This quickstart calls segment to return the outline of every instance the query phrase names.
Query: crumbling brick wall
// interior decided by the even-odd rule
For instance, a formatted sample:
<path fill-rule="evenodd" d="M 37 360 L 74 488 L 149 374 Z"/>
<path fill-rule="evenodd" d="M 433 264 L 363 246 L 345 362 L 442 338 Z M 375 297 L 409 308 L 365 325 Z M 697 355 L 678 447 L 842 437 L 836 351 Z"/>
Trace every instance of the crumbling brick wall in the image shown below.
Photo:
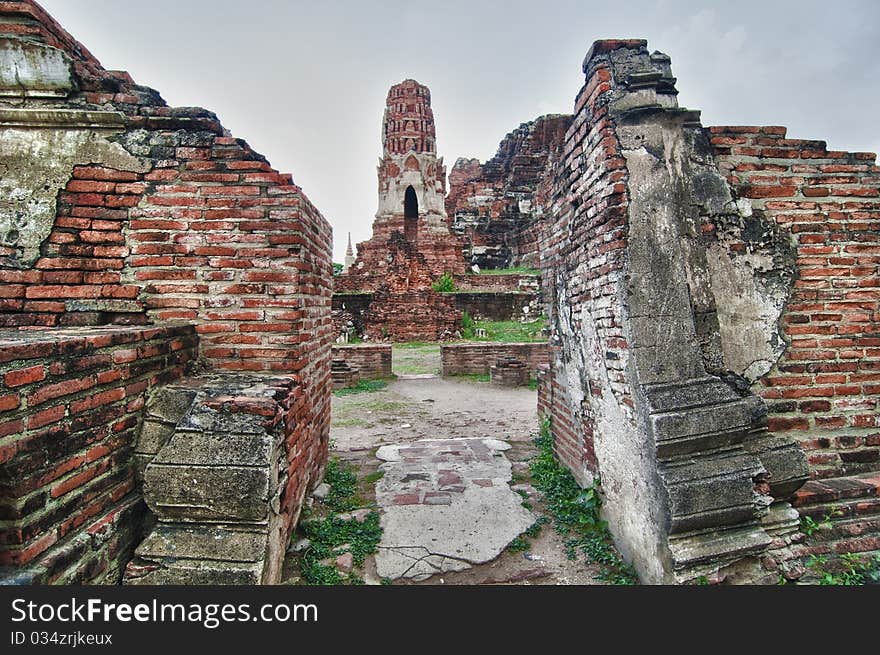
<path fill-rule="evenodd" d="M 156 91 L 136 84 L 126 73 L 107 71 L 35 2 L 24 0 L 0 4 L 0 134 L 0 154 L 5 165 L 0 192 L 0 326 L 42 328 L 52 333 L 66 326 L 134 325 L 163 327 L 173 321 L 187 321 L 200 339 L 187 345 L 202 363 L 219 371 L 284 374 L 295 385 L 285 405 L 284 443 L 287 468 L 281 504 L 289 533 L 307 487 L 319 481 L 326 458 L 329 429 L 331 231 L 329 225 L 287 174 L 278 173 L 243 141 L 230 135 L 211 112 L 197 108 L 169 108 Z M 27 452 L 9 450 L 16 436 L 0 436 L 0 448 L 12 457 L 3 463 L 5 471 L 14 471 Z M 90 428 L 98 432 L 107 428 L 101 415 L 95 414 Z M 66 462 L 52 455 L 46 465 L 64 467 Z M 30 415 L 27 405 L 8 408 Z M 71 532 L 60 547 L 79 539 Z M 137 357 L 154 356 L 149 348 Z M 52 153 L 38 159 L 32 152 Z"/>
<path fill-rule="evenodd" d="M 453 230 L 465 238 L 468 262 L 484 268 L 494 269 L 537 264 L 537 226 L 542 221 L 549 199 L 545 183 L 560 156 L 565 133 L 571 121 L 570 115 L 547 115 L 521 125 L 503 138 L 495 156 L 483 164 L 474 159 L 458 158 L 449 176 L 450 190 L 446 200 L 446 208 Z"/>
<path fill-rule="evenodd" d="M 550 369 L 540 379 L 539 405 L 549 414 L 558 454 L 584 485 L 601 478 L 606 518 L 619 546 L 647 582 L 689 582 L 703 575 L 716 580 L 775 581 L 779 571 L 767 551 L 791 546 L 798 518 L 788 501 L 807 476 L 806 462 L 796 442 L 766 430 L 766 407 L 725 364 L 721 309 L 734 278 L 717 272 L 718 262 L 701 226 L 744 219 L 712 157 L 710 144 L 696 112 L 678 108 L 669 59 L 660 53 L 649 54 L 644 41 L 597 41 L 584 60 L 585 84 L 578 95 L 561 165 L 556 169 L 552 216 L 542 236 L 542 276 L 552 332 Z"/>
<path fill-rule="evenodd" d="M 513 358 L 525 364 L 532 378 L 537 378 L 537 372 L 550 364 L 547 343 L 457 343 L 441 345 L 441 367 L 442 375 L 488 375 L 490 367 L 499 361 L 508 358 Z"/>
<path fill-rule="evenodd" d="M 739 198 L 746 199 L 755 215 L 776 223 L 791 245 L 797 277 L 777 324 L 784 352 L 777 361 L 768 361 L 751 375 L 761 396 L 768 402 L 771 429 L 796 437 L 808 453 L 814 477 L 822 478 L 880 470 L 880 296 L 880 171 L 873 153 L 851 153 L 827 150 L 825 142 L 786 138 L 785 127 L 711 127 L 711 139 L 721 168 Z M 718 236 L 731 240 L 731 247 L 745 253 L 759 249 L 764 230 Z"/>
<path fill-rule="evenodd" d="M 116 326 L 21 332 L 5 330 L 0 335 L 0 380 L 0 509 L 5 524 L 0 549 L 0 565 L 17 568 L 20 582 L 53 582 L 114 581 L 119 576 L 136 541 L 144 514 L 143 502 L 136 491 L 132 459 L 139 420 L 147 393 L 155 387 L 183 377 L 186 363 L 196 359 L 198 340 L 192 325 L 160 327 Z"/>
<path fill-rule="evenodd" d="M 333 359 L 342 359 L 348 364 L 356 368 L 362 380 L 389 378 L 392 376 L 392 348 L 390 344 L 349 344 L 347 345 L 334 345 L 332 349 Z"/>
<path fill-rule="evenodd" d="M 799 578 L 810 555 L 880 552 L 880 418 L 880 273 L 880 172 L 873 153 L 830 151 L 824 142 L 787 138 L 785 128 L 776 126 L 711 127 L 710 137 L 720 167 L 748 215 L 742 225 L 707 225 L 704 230 L 733 253 L 730 266 L 755 270 L 752 283 L 740 284 L 736 302 L 727 306 L 722 321 L 758 364 L 744 372 L 754 390 L 768 402 L 770 429 L 795 438 L 808 455 L 811 479 L 796 495 L 794 503 L 802 515 L 823 526 L 790 551 L 791 562 L 784 563 L 786 577 Z M 760 334 L 750 336 L 747 324 L 766 326 Z M 763 313 L 764 321 L 753 319 Z"/>

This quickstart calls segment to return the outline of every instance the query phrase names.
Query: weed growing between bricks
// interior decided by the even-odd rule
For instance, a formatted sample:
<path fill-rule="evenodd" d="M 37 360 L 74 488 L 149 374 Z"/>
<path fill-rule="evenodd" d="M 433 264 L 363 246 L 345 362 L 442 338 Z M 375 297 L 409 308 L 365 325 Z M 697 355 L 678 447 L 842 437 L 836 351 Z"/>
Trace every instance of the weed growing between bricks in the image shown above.
<path fill-rule="evenodd" d="M 554 527 L 561 536 L 565 537 L 566 554 L 571 560 L 576 559 L 578 549 L 590 560 L 601 567 L 600 579 L 611 584 L 623 585 L 638 584 L 638 578 L 633 568 L 622 560 L 613 544 L 606 522 L 600 518 L 601 497 L 595 487 L 583 489 L 579 486 L 570 472 L 559 463 L 555 456 L 549 421 L 545 419 L 534 442 L 540 451 L 532 461 L 530 469 L 533 486 L 543 494 L 548 511 L 553 519 Z"/>
<path fill-rule="evenodd" d="M 880 554 L 866 557 L 855 553 L 843 553 L 831 563 L 826 555 L 812 555 L 806 565 L 818 579 L 818 584 L 822 586 L 858 586 L 870 584 L 880 584 Z"/>

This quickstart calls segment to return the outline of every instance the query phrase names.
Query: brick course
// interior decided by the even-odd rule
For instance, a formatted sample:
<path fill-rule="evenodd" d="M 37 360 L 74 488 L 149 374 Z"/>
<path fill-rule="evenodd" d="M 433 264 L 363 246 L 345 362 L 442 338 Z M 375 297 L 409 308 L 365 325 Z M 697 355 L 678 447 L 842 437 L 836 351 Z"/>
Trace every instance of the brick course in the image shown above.
<path fill-rule="evenodd" d="M 825 142 L 787 138 L 784 126 L 730 126 L 710 128 L 709 133 L 721 168 L 737 195 L 785 230 L 796 249 L 798 276 L 779 325 L 789 348 L 770 371 L 759 380 L 757 391 L 768 403 L 770 429 L 797 437 L 808 454 L 814 478 L 825 478 L 880 470 L 880 332 L 880 171 L 873 153 L 852 153 L 828 150 Z M 743 251 L 753 245 L 745 242 L 738 245 Z"/>
<path fill-rule="evenodd" d="M 96 530 L 122 511 L 134 519 L 136 494 L 131 454 L 146 393 L 152 388 L 183 376 L 186 363 L 196 358 L 198 338 L 192 326 L 132 327 L 69 328 L 64 330 L 3 331 L 0 335 L 0 397 L 15 399 L 0 408 L 0 486 L 3 500 L 0 506 L 5 527 L 0 545 L 0 565 L 37 565 L 41 582 L 53 582 L 71 562 L 55 560 L 61 555 L 42 557 L 51 546 L 83 530 Z M 104 572 L 98 563 L 88 576 L 99 579 Z M 107 552 L 102 562 L 107 567 L 115 554 Z M 120 535 L 117 546 L 131 540 Z M 134 352 L 135 358 L 117 356 Z"/>
<path fill-rule="evenodd" d="M 485 375 L 489 373 L 489 368 L 505 358 L 512 357 L 524 363 L 532 378 L 536 378 L 538 370 L 546 368 L 549 364 L 549 353 L 547 343 L 465 343 L 445 344 L 441 346 L 441 367 L 442 375 Z"/>
<path fill-rule="evenodd" d="M 360 379 L 373 379 L 388 378 L 392 376 L 392 348 L 390 344 L 350 344 L 346 345 L 334 345 L 332 349 L 333 359 L 341 359 L 358 369 Z"/>

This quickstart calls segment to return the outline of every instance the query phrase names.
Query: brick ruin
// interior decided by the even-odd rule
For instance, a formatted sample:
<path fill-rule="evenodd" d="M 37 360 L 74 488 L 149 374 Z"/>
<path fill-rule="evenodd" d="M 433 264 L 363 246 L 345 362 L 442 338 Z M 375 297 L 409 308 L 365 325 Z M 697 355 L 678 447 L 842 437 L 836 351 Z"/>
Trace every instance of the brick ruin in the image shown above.
<path fill-rule="evenodd" d="M 572 117 L 568 115 L 547 115 L 521 125 L 503 138 L 495 156 L 483 164 L 475 159 L 458 158 L 450 173 L 450 191 L 446 201 L 447 214 L 451 217 L 451 229 L 465 239 L 465 254 L 470 263 L 489 269 L 501 269 L 513 266 L 539 268 L 538 239 L 542 219 L 549 210 L 551 172 L 561 156 L 564 138 Z"/>
<path fill-rule="evenodd" d="M 644 41 L 597 41 L 584 60 L 585 83 L 577 97 L 562 159 L 553 176 L 553 210 L 541 234 L 542 268 L 552 327 L 551 364 L 539 387 L 539 410 L 550 419 L 558 453 L 584 485 L 601 478 L 607 518 L 618 545 L 646 582 L 691 582 L 703 576 L 713 581 L 766 582 L 803 575 L 803 558 L 814 553 L 870 553 L 880 550 L 878 438 L 878 232 L 880 180 L 874 154 L 828 151 L 823 142 L 787 139 L 782 127 L 702 127 L 698 112 L 679 108 L 668 56 L 649 52 Z M 819 543 L 805 544 L 792 503 L 805 515 L 821 517 L 834 511 L 832 527 Z"/>
<path fill-rule="evenodd" d="M 558 455 L 582 485 L 601 482 L 604 511 L 616 543 L 645 583 L 770 583 L 801 578 L 809 555 L 880 552 L 880 236 L 880 172 L 873 154 L 829 151 L 824 142 L 788 138 L 782 127 L 703 127 L 698 112 L 679 107 L 670 59 L 638 40 L 596 41 L 583 61 L 584 80 L 571 115 L 541 117 L 509 133 L 490 162 L 458 159 L 446 182 L 427 88 L 409 79 L 390 89 L 385 115 L 374 233 L 338 277 L 332 277 L 330 226 L 288 175 L 278 172 L 202 108 L 169 108 L 157 92 L 101 65 L 32 0 L 0 2 L 0 579 L 14 583 L 271 583 L 278 580 L 280 564 L 305 494 L 321 480 L 328 450 L 330 385 L 390 373 L 390 345 L 330 345 L 348 323 L 371 340 L 441 339 L 456 332 L 462 313 L 547 313 L 549 344 L 450 344 L 441 349 L 444 371 L 495 373 L 499 380 L 538 373 L 538 413 L 549 420 Z M 482 269 L 517 266 L 541 269 L 540 278 L 526 274 L 483 276 L 468 271 L 474 263 Z M 831 515 L 831 528 L 805 541 L 797 521 Z M 453 276 L 459 293 L 435 293 L 430 285 L 446 272 Z"/>
<path fill-rule="evenodd" d="M 372 340 L 387 338 L 397 341 L 421 339 L 436 340 L 449 338 L 459 330 L 461 317 L 453 298 L 434 292 L 431 286 L 445 273 L 464 273 L 460 243 L 450 231 L 444 205 L 446 190 L 446 169 L 436 150 L 436 133 L 429 89 L 413 80 L 406 80 L 389 90 L 383 121 L 383 157 L 378 166 L 378 206 L 371 239 L 358 245 L 356 259 L 334 282 L 339 314 L 348 309 L 348 295 L 366 297 L 366 305 L 357 321 L 361 334 Z M 337 331 L 342 332 L 341 318 L 337 318 Z"/>
<path fill-rule="evenodd" d="M 306 491 L 322 478 L 329 435 L 331 229 L 292 180 L 223 128 L 214 114 L 199 108 L 169 108 L 156 91 L 136 84 L 126 73 L 107 70 L 36 3 L 24 0 L 0 4 L 0 370 L 3 388 L 0 392 L 0 564 L 4 580 L 43 583 L 118 582 L 124 573 L 127 582 L 271 582 L 278 579 L 280 560 Z"/>
<path fill-rule="evenodd" d="M 334 279 L 334 326 L 338 335 L 353 333 L 371 341 L 445 340 L 459 335 L 463 313 L 477 318 L 530 320 L 540 315 L 538 278 L 534 275 L 479 276 L 471 274 L 470 267 L 501 268 L 535 261 L 537 238 L 521 239 L 533 249 L 517 259 L 509 255 L 520 241 L 516 234 L 536 225 L 529 203 L 554 151 L 561 143 L 566 117 L 549 117 L 524 127 L 501 143 L 498 156 L 482 168 L 476 160 L 459 160 L 449 177 L 451 189 L 446 195 L 446 168 L 436 154 L 436 131 L 428 87 L 407 79 L 389 90 L 383 122 L 383 157 L 378 167 L 379 201 L 371 239 L 358 244 L 356 260 L 347 252 L 343 273 Z M 456 293 L 435 292 L 431 286 L 446 273 L 455 279 Z M 491 192 L 498 196 L 491 203 L 485 200 Z"/>

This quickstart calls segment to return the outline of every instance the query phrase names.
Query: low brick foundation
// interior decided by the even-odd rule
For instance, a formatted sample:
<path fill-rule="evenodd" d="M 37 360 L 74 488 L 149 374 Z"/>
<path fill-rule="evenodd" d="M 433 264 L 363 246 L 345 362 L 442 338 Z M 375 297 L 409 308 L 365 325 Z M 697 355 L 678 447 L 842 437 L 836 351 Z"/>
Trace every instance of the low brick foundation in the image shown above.
<path fill-rule="evenodd" d="M 195 358 L 198 340 L 192 325 L 155 327 L 105 327 L 0 331 L 0 516 L 3 526 L 0 548 L 1 565 L 19 567 L 0 574 L 35 583 L 116 582 L 134 546 L 144 509 L 137 497 L 132 455 L 139 418 L 149 389 L 182 377 L 186 363 Z"/>
<path fill-rule="evenodd" d="M 542 342 L 528 343 L 465 343 L 445 344 L 441 346 L 441 370 L 443 376 L 454 375 L 489 375 L 489 369 L 501 359 L 512 357 L 524 362 L 531 378 L 537 377 L 538 370 L 549 365 L 548 345 Z"/>
<path fill-rule="evenodd" d="M 804 556 L 834 553 L 849 553 L 880 552 L 880 473 L 870 472 L 842 478 L 810 480 L 795 495 L 793 504 L 802 516 L 812 518 L 820 527 L 798 549 L 798 554 Z M 831 519 L 831 523 L 822 525 L 827 519 Z"/>
<path fill-rule="evenodd" d="M 356 367 L 361 379 L 370 379 L 387 378 L 392 376 L 392 346 L 388 344 L 352 344 L 348 345 L 333 345 L 332 350 L 332 356 L 334 360 L 341 359 L 350 365 Z"/>
<path fill-rule="evenodd" d="M 490 383 L 499 386 L 512 387 L 527 386 L 529 379 L 529 371 L 524 363 L 514 358 L 509 357 L 500 359 L 495 365 L 490 366 Z"/>
<path fill-rule="evenodd" d="M 360 383 L 360 376 L 358 368 L 349 364 L 345 360 L 334 358 L 331 363 L 331 378 L 333 390 L 355 387 Z"/>
<path fill-rule="evenodd" d="M 537 275 L 517 273 L 477 275 L 471 274 L 453 276 L 456 288 L 462 291 L 523 292 L 540 292 L 540 277 Z"/>

